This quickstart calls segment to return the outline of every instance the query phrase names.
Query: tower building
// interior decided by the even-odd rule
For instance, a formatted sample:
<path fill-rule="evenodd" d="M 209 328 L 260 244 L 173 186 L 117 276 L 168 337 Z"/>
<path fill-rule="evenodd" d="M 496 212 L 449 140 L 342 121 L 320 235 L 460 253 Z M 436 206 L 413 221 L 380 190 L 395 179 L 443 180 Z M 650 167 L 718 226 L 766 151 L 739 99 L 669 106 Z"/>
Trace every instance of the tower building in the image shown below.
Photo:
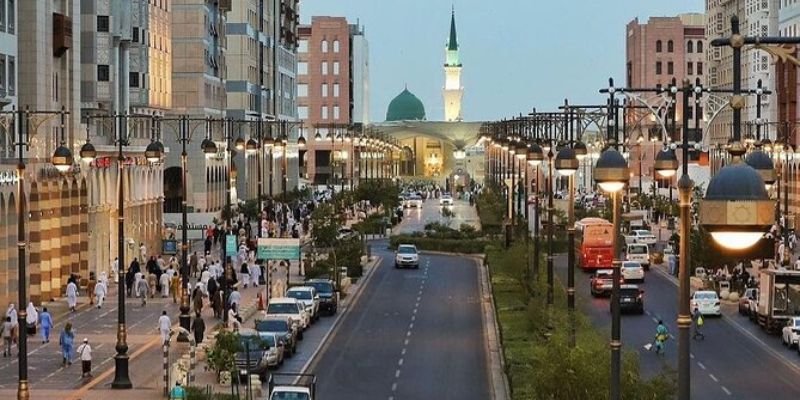
<path fill-rule="evenodd" d="M 446 61 L 444 65 L 445 75 L 445 86 L 443 90 L 445 117 L 445 121 L 449 122 L 462 120 L 461 105 L 463 94 L 463 88 L 461 85 L 461 73 L 462 67 L 459 56 L 459 47 L 457 38 L 454 9 L 451 14 L 451 21 L 449 38 L 446 47 Z"/>

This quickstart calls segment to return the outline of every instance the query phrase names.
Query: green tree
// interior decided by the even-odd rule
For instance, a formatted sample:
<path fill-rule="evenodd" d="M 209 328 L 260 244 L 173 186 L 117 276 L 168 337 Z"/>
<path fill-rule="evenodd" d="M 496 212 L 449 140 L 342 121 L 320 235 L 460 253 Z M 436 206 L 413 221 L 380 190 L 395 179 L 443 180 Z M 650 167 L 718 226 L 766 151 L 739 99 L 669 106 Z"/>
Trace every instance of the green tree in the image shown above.
<path fill-rule="evenodd" d="M 236 353 L 242 350 L 238 333 L 228 331 L 224 330 L 220 330 L 216 337 L 214 344 L 208 352 L 208 364 L 211 369 L 217 373 L 217 379 L 222 371 L 232 371 L 235 367 L 235 357 Z"/>

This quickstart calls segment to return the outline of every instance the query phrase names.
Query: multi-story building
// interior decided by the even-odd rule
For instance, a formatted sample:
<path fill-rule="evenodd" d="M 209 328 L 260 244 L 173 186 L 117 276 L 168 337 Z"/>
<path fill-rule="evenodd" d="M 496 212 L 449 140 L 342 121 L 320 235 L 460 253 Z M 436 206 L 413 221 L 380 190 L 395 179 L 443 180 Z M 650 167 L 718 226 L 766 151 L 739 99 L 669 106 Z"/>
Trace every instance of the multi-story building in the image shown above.
<path fill-rule="evenodd" d="M 777 103 L 778 122 L 777 127 L 778 140 L 788 140 L 789 144 L 793 146 L 796 152 L 800 129 L 798 102 L 800 94 L 798 66 L 790 62 L 776 61 L 775 66 L 775 88 L 777 92 L 774 96 Z M 783 169 L 783 165 L 787 162 L 786 157 L 778 157 L 777 162 L 782 175 L 784 171 L 789 171 L 788 182 L 788 209 L 790 216 L 789 220 L 798 226 L 796 219 L 800 208 L 800 186 L 798 182 L 800 178 L 800 170 L 798 166 L 799 161 L 794 157 L 788 161 L 789 168 Z M 778 36 L 795 37 L 800 36 L 800 0 L 786 0 L 779 3 L 779 23 Z M 794 56 L 799 57 L 800 53 L 795 49 Z"/>
<path fill-rule="evenodd" d="M 17 64 L 18 60 L 17 43 L 18 38 L 17 33 L 17 17 L 16 2 L 13 1 L 9 2 L 2 1 L 0 4 L 0 108 L 4 108 L 9 109 L 17 104 Z M 1 149 L 5 149 L 9 143 L 2 141 L 0 143 Z"/>
<path fill-rule="evenodd" d="M 741 34 L 748 36 L 775 36 L 778 32 L 778 0 L 706 0 L 706 33 L 709 38 L 729 37 L 731 33 L 730 19 L 734 15 L 738 16 Z M 774 68 L 767 53 L 761 50 L 751 49 L 742 54 L 742 88 L 755 88 L 760 79 L 765 88 L 775 88 Z M 732 88 L 733 68 L 732 49 L 727 47 L 710 47 L 706 53 L 708 74 L 707 83 L 710 88 Z M 727 105 L 727 97 L 712 95 L 705 113 L 709 120 L 709 140 L 711 144 L 725 144 L 730 136 L 732 120 L 732 111 Z M 774 96 L 762 96 L 762 121 L 777 121 L 777 103 Z M 741 116 L 743 121 L 756 121 L 756 102 L 754 96 L 745 96 L 746 105 Z M 765 129 L 763 134 L 774 138 L 774 130 Z M 747 133 L 750 129 L 743 129 Z"/>
<path fill-rule="evenodd" d="M 284 192 L 298 187 L 300 151 L 297 142 L 300 131 L 300 123 L 298 115 L 297 86 L 298 65 L 297 56 L 298 48 L 299 8 L 300 0 L 271 0 L 277 23 L 273 25 L 275 41 L 272 54 L 274 67 L 273 113 L 278 120 L 288 121 L 281 133 L 276 132 L 274 136 L 285 135 L 288 140 L 282 151 L 275 154 L 272 159 L 272 167 L 281 172 L 273 174 L 272 184 Z"/>
<path fill-rule="evenodd" d="M 351 142 L 335 142 L 334 131 L 328 127 L 335 124 L 341 126 L 364 121 L 368 99 L 368 51 L 367 42 L 361 27 L 349 24 L 345 17 L 314 16 L 310 25 L 301 26 L 299 30 L 300 38 L 298 72 L 299 77 L 298 92 L 299 101 L 298 114 L 311 137 L 319 132 L 323 140 L 309 140 L 304 162 L 307 179 L 316 184 L 330 184 L 344 180 L 348 183 L 358 175 L 357 166 L 353 163 L 355 147 Z M 332 161 L 344 164 L 334 169 Z M 361 121 L 354 120 L 354 111 L 359 115 Z M 360 109 L 354 110 L 356 103 Z"/>
<path fill-rule="evenodd" d="M 124 210 L 126 221 L 124 236 L 130 245 L 124 249 L 127 262 L 138 256 L 140 242 L 154 253 L 160 252 L 163 220 L 163 167 L 161 163 L 151 164 L 145 160 L 144 152 L 152 137 L 152 116 L 163 116 L 171 105 L 171 43 L 169 2 L 138 0 L 127 2 L 113 2 L 90 0 L 81 2 L 81 96 L 82 117 L 88 137 L 80 137 L 79 142 L 89 140 L 97 149 L 97 159 L 83 163 L 89 183 L 90 272 L 109 271 L 112 261 L 119 254 L 118 241 L 107 239 L 118 235 L 116 220 L 119 208 L 116 194 L 118 189 L 117 148 L 116 144 L 119 137 L 126 138 L 128 143 L 123 149 L 125 157 L 130 160 L 125 167 Z M 114 114 L 129 116 L 124 119 L 113 120 Z"/>
<path fill-rule="evenodd" d="M 652 17 L 643 25 L 637 18 L 628 23 L 626 30 L 626 86 L 636 88 L 655 88 L 659 85 L 666 87 L 674 80 L 680 86 L 685 78 L 693 84 L 699 79 L 702 85 L 706 79 L 705 54 L 708 49 L 705 33 L 704 14 L 691 13 L 670 17 Z M 655 156 L 663 146 L 664 134 L 662 125 L 656 120 L 671 121 L 673 117 L 677 122 L 674 140 L 680 139 L 682 135 L 680 122 L 683 115 L 682 102 L 677 100 L 674 113 L 667 111 L 665 99 L 660 95 L 653 93 L 641 93 L 636 95 L 653 108 L 629 108 L 626 113 L 632 140 L 631 157 L 631 170 L 636 175 L 641 171 L 643 179 L 634 178 L 631 183 L 636 187 L 640 181 L 644 188 L 649 188 L 653 181 L 653 165 Z M 692 128 L 689 133 L 691 141 L 702 142 L 701 134 Z M 690 118 L 694 118 L 694 108 L 686 110 Z M 660 113 L 657 118 L 653 113 L 653 109 Z M 642 104 L 631 102 L 638 106 Z"/>

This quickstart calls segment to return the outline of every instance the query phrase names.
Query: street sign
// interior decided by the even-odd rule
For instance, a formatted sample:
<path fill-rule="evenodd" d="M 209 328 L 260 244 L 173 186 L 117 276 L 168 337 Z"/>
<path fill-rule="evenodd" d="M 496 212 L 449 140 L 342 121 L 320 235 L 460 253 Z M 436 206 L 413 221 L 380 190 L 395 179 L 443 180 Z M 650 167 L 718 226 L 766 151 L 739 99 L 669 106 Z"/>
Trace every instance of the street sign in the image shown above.
<path fill-rule="evenodd" d="M 259 238 L 257 248 L 257 258 L 264 260 L 300 260 L 300 239 L 296 238 Z"/>
<path fill-rule="evenodd" d="M 166 239 L 162 241 L 162 254 L 169 255 L 173 255 L 177 254 L 177 241 L 175 240 L 168 240 Z"/>
<path fill-rule="evenodd" d="M 227 255 L 231 255 L 236 254 L 237 250 L 236 235 L 226 235 L 226 249 L 225 251 Z"/>

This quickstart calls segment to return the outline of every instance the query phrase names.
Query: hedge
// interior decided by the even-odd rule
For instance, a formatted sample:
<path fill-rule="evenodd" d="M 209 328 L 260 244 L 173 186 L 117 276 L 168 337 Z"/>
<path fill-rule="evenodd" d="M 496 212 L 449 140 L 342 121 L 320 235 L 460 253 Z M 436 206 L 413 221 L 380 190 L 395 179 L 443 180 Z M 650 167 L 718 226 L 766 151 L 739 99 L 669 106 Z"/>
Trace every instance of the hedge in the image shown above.
<path fill-rule="evenodd" d="M 422 237 L 413 235 L 395 235 L 390 238 L 390 249 L 396 249 L 399 244 L 413 244 L 420 250 L 425 250 L 457 253 L 470 254 L 476 254 L 483 253 L 486 246 L 493 242 L 481 239 L 449 239 Z"/>

